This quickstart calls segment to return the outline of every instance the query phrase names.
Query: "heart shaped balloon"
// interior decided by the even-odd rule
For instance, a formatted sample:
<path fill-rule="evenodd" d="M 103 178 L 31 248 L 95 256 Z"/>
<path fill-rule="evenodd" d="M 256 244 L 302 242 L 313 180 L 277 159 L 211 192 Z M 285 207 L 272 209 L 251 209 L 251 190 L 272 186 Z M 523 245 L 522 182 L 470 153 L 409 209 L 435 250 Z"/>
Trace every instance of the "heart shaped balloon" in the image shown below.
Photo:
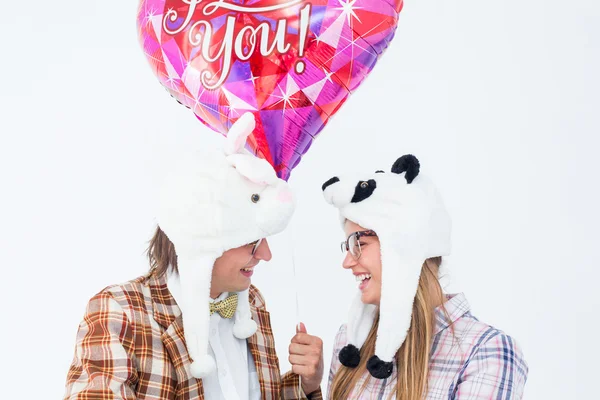
<path fill-rule="evenodd" d="M 252 112 L 256 118 L 256 129 L 247 142 L 248 149 L 272 163 L 279 177 L 286 180 L 319 133 L 350 95 L 363 81 L 393 38 L 404 0 L 141 0 L 137 21 L 140 42 L 154 73 L 173 97 L 192 110 L 199 120 L 212 129 L 223 134 L 244 112 Z"/>

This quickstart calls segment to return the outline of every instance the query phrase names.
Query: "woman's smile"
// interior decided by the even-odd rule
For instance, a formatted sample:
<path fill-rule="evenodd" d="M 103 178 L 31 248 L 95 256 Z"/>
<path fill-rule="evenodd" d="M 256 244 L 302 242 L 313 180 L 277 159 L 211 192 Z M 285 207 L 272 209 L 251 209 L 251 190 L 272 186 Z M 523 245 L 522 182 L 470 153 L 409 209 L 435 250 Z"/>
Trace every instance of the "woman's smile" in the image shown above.
<path fill-rule="evenodd" d="M 365 290 L 368 286 L 372 276 L 368 273 L 364 272 L 355 272 L 354 274 L 356 278 L 356 281 L 359 282 L 358 289 L 364 292 Z"/>

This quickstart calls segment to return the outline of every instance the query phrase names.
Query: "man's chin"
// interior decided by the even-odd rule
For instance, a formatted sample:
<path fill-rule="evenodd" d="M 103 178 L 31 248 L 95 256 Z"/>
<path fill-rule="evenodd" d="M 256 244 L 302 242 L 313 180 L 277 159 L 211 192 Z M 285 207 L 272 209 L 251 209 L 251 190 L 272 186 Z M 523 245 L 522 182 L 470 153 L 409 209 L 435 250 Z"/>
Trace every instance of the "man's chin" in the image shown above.
<path fill-rule="evenodd" d="M 239 282 L 238 284 L 234 285 L 233 289 L 230 291 L 235 292 L 241 292 L 246 290 L 249 289 L 249 288 L 251 284 L 251 279 L 249 278 L 243 278 L 243 282 Z"/>

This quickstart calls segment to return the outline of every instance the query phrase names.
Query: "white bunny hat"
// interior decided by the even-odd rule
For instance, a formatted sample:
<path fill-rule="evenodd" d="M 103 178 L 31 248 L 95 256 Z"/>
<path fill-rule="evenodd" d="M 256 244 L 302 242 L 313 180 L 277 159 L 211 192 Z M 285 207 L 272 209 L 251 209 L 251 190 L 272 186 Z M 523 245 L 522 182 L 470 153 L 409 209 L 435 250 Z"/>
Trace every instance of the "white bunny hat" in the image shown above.
<path fill-rule="evenodd" d="M 254 115 L 246 112 L 231 128 L 227 136 L 225 150 L 221 152 L 198 152 L 191 157 L 186 157 L 177 164 L 161 190 L 157 220 L 160 227 L 175 246 L 181 285 L 181 307 L 186 344 L 192 361 L 191 374 L 197 378 L 205 377 L 216 369 L 215 362 L 208 353 L 209 301 L 212 271 L 215 261 L 226 251 L 278 233 L 284 230 L 292 216 L 295 206 L 293 193 L 286 182 L 278 178 L 272 166 L 265 160 L 257 158 L 244 149 L 246 139 L 255 127 Z M 237 338 L 246 339 L 255 333 L 257 326 L 251 317 L 247 290 L 238 294 L 238 305 L 235 315 L 234 334 Z"/>
<path fill-rule="evenodd" d="M 349 220 L 376 232 L 380 242 L 382 270 L 382 283 L 379 311 L 380 320 L 378 329 L 374 355 L 368 361 L 367 368 L 373 377 L 383 379 L 391 376 L 395 354 L 404 342 L 411 323 L 412 310 L 423 264 L 427 258 L 449 255 L 451 247 L 451 221 L 438 190 L 428 178 L 419 174 L 420 162 L 412 155 L 401 156 L 394 164 L 389 174 L 383 171 L 356 177 L 331 178 L 323 186 L 325 199 L 338 209 L 342 224 Z M 348 345 L 341 350 L 339 356 L 341 363 L 348 367 L 356 367 L 360 360 L 359 350 L 363 345 L 374 322 L 377 306 L 362 303 L 360 291 L 352 303 L 347 327 L 348 333 Z"/>

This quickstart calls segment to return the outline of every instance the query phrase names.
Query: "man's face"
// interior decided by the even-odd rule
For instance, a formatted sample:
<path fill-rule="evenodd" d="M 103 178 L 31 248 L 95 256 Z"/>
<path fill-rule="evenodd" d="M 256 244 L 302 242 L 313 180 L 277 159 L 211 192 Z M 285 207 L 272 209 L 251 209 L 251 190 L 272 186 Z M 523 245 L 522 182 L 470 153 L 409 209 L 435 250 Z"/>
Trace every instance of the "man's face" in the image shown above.
<path fill-rule="evenodd" d="M 254 268 L 261 260 L 268 261 L 272 258 L 271 252 L 267 240 L 263 239 L 257 248 L 254 255 L 251 254 L 255 243 L 249 244 L 226 251 L 215 262 L 212 273 L 211 288 L 210 298 L 215 298 L 224 292 L 239 292 L 248 289 L 251 283 L 251 277 L 253 274 Z"/>

